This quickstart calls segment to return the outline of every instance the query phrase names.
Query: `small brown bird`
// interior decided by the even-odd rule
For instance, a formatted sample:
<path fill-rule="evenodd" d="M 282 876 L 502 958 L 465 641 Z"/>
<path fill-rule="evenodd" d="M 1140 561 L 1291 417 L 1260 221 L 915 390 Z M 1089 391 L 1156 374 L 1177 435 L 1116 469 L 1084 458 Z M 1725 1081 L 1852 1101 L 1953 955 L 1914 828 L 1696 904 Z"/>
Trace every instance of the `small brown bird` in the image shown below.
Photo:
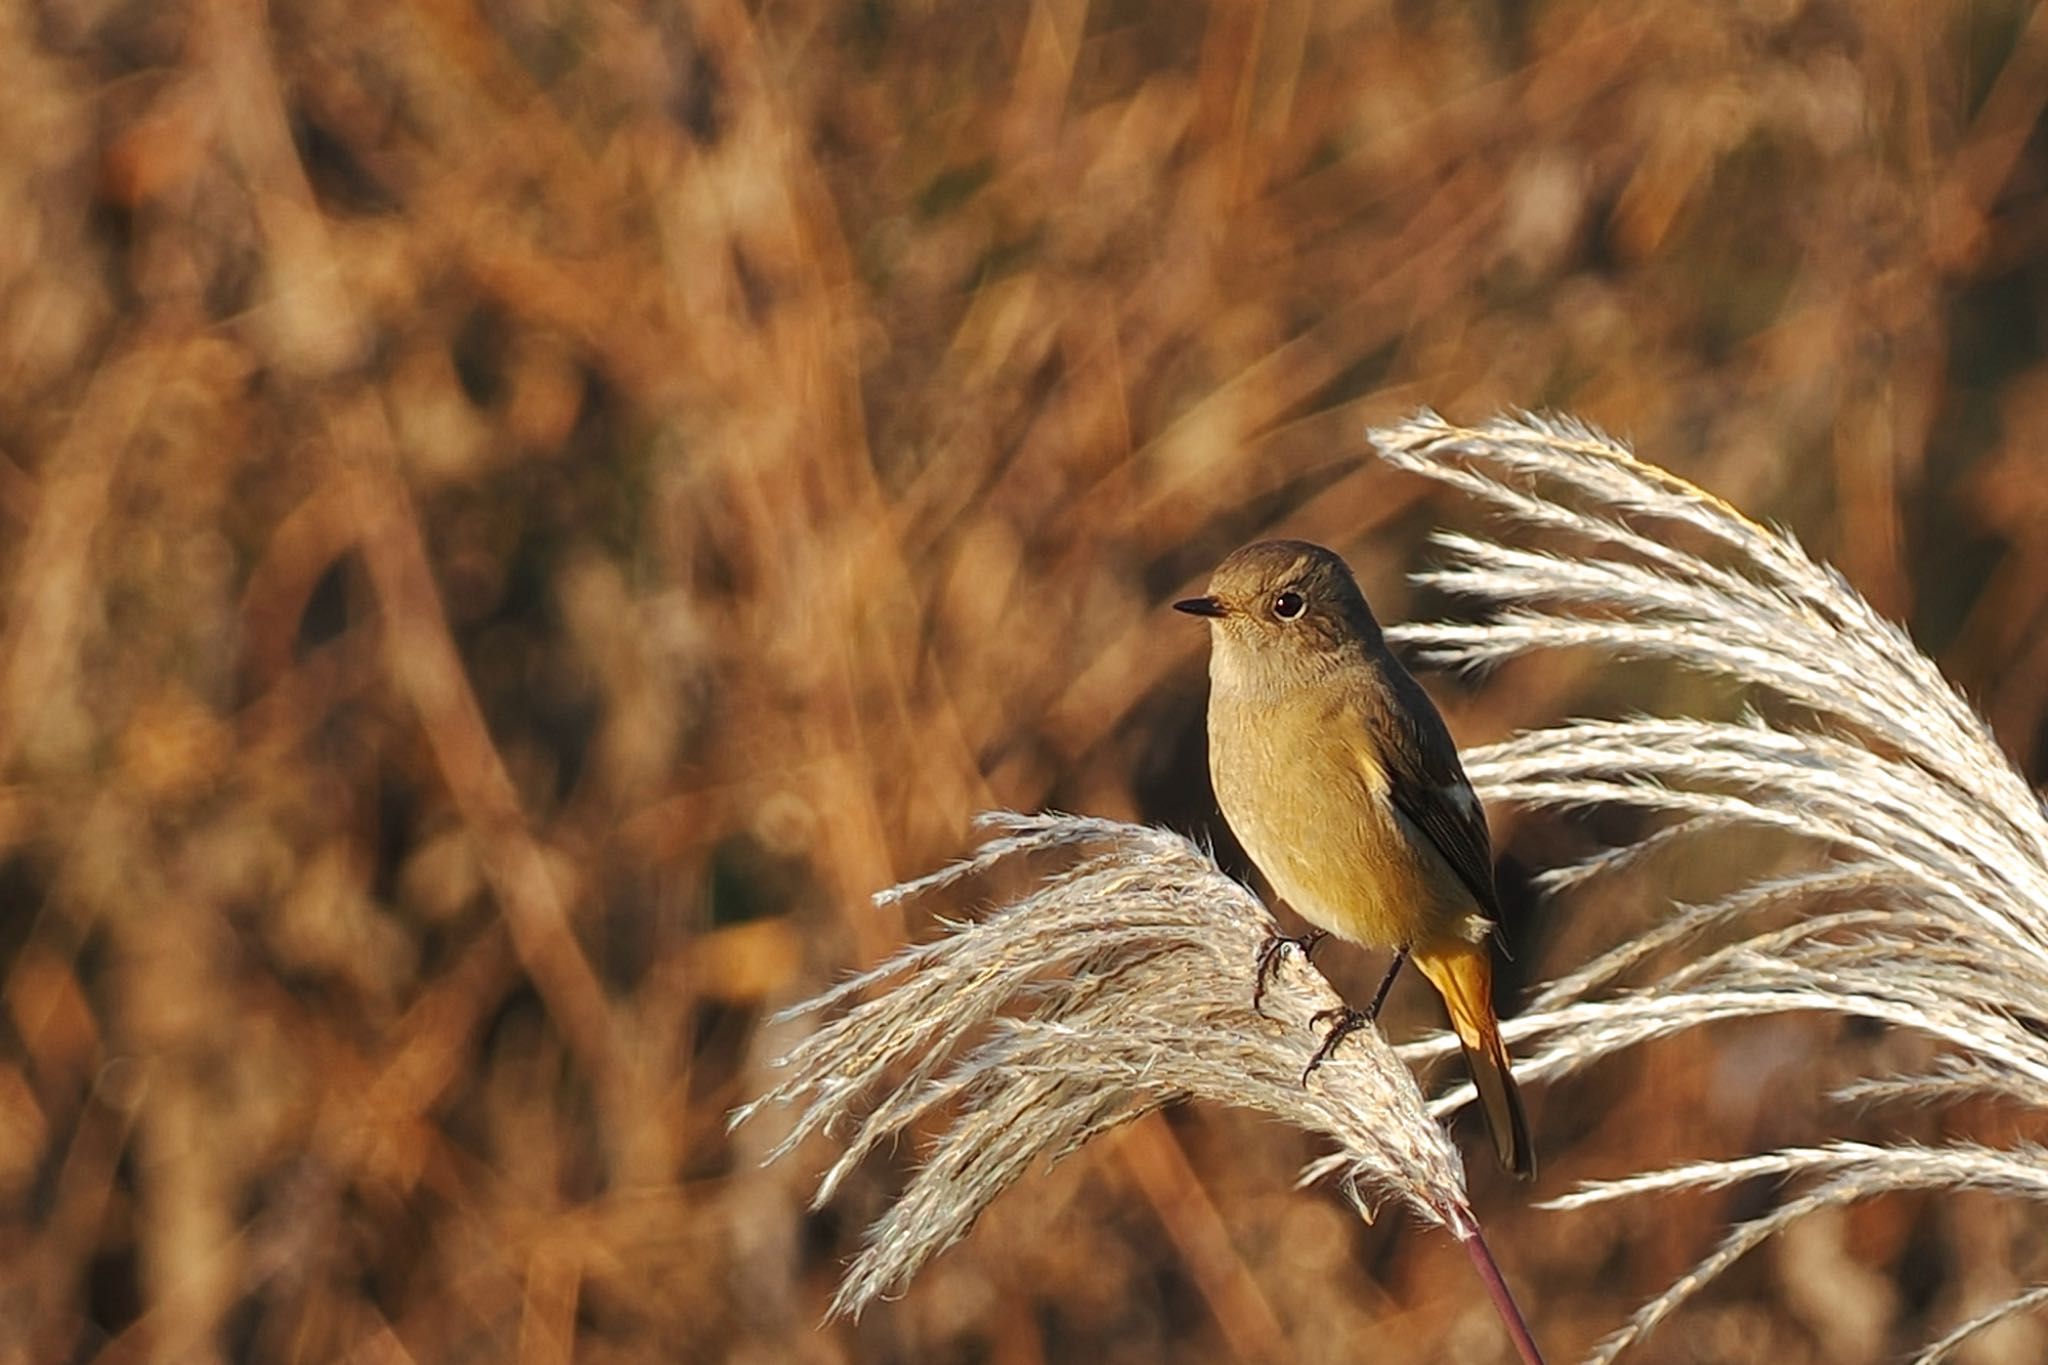
<path fill-rule="evenodd" d="M 1207 595 L 1174 603 L 1176 609 L 1213 620 L 1208 754 L 1216 796 L 1234 833 L 1280 896 L 1316 928 L 1300 940 L 1275 938 L 1260 956 L 1255 1009 L 1276 954 L 1288 942 L 1307 952 L 1326 934 L 1397 952 L 1368 1012 L 1343 1011 L 1310 1065 L 1311 1072 L 1343 1037 L 1374 1018 L 1404 958 L 1412 958 L 1442 997 L 1462 1046 L 1502 1165 L 1521 1178 L 1533 1177 L 1536 1158 L 1491 999 L 1490 931 L 1499 918 L 1487 825 L 1446 728 L 1430 698 L 1388 649 L 1377 621 L 1344 560 L 1324 547 L 1297 541 L 1267 541 L 1241 548 L 1216 568 Z"/>

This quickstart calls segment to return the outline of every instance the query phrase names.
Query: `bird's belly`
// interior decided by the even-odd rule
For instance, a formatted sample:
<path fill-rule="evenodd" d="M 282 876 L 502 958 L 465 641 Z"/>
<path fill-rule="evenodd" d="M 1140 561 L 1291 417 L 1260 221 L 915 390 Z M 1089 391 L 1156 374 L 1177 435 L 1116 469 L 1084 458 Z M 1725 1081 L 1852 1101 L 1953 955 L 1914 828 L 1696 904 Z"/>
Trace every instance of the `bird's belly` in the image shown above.
<path fill-rule="evenodd" d="M 1413 847 L 1385 794 L 1349 761 L 1318 761 L 1322 745 L 1293 746 L 1268 734 L 1253 738 L 1237 727 L 1236 736 L 1211 735 L 1212 778 L 1220 806 L 1234 833 L 1279 896 L 1310 923 L 1348 940 L 1372 946 L 1403 946 L 1429 939 L 1470 910 L 1442 876 L 1448 871 L 1431 849 Z M 1327 746 L 1341 759 L 1342 746 Z"/>
<path fill-rule="evenodd" d="M 1282 898 L 1308 921 L 1345 939 L 1373 946 L 1398 946 L 1432 936 L 1430 926 L 1445 917 L 1435 888 L 1419 872 L 1416 856 L 1382 835 L 1382 819 L 1316 828 L 1293 826 L 1286 830 L 1261 830 L 1246 839 L 1249 853 Z"/>

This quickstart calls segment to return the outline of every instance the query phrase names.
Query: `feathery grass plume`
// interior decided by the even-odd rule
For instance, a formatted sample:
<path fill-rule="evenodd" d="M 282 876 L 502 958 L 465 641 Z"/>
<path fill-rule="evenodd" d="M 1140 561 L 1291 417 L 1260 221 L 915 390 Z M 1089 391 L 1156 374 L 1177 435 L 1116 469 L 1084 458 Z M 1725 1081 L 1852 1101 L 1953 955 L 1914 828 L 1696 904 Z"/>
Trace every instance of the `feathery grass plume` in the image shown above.
<path fill-rule="evenodd" d="M 1540 807 L 1627 806 L 1670 818 L 1635 850 L 1607 851 L 1543 878 L 1552 889 L 1582 883 L 1684 842 L 1748 826 L 1810 845 L 1812 865 L 1759 878 L 1704 903 L 1673 907 L 1668 919 L 1549 984 L 1504 1031 L 1528 1049 L 1517 1070 L 1530 1078 L 1575 1071 L 1631 1045 L 1722 1019 L 1805 1010 L 1859 1016 L 1932 1036 L 1946 1051 L 1927 1074 L 1871 1077 L 1836 1099 L 1941 1102 L 1992 1093 L 2048 1111 L 2048 1063 L 2036 1028 L 2048 1014 L 2048 827 L 2041 802 L 2004 758 L 1988 728 L 1908 638 L 1797 544 L 1577 422 L 1523 416 L 1468 430 L 1426 413 L 1373 437 L 1392 463 L 1449 484 L 1538 531 L 1568 538 L 1568 552 L 1543 552 L 1444 534 L 1453 562 L 1423 579 L 1451 593 L 1503 604 L 1488 622 L 1401 627 L 1389 632 L 1430 662 L 1470 668 L 1543 647 L 1571 645 L 1713 673 L 1781 702 L 1795 722 L 1641 719 L 1559 725 L 1466 754 L 1467 772 L 1486 798 Z M 2048 1155 L 2035 1148 L 1839 1144 L 1694 1164 L 1588 1186 L 1551 1204 L 1563 1208 L 1765 1175 L 1813 1182 L 1771 1212 L 1744 1224 L 1595 1350 L 1593 1361 L 1611 1360 L 1751 1248 L 1806 1213 L 1902 1188 L 1977 1188 L 2048 1201 Z M 1921 1361 L 1941 1360 L 1969 1334 L 2045 1301 L 2039 1286 L 1986 1309 L 1926 1349 Z M 1665 950 L 1711 936 L 1715 946 L 1685 961 Z M 1413 1056 L 1447 1052 L 1447 1038 L 1414 1045 Z M 1437 1101 L 1447 1109 L 1469 1100 L 1469 1086 Z"/>
<path fill-rule="evenodd" d="M 1256 956 L 1275 926 L 1265 907 L 1187 838 L 1155 828 L 1074 816 L 995 814 L 981 820 L 996 835 L 970 860 L 879 894 L 885 904 L 935 890 L 1032 854 L 1081 855 L 1026 894 L 788 1012 L 808 1015 L 868 996 L 797 1044 L 780 1062 L 791 1075 L 733 1117 L 736 1125 L 770 1104 L 798 1107 L 796 1122 L 768 1159 L 784 1156 L 808 1136 L 848 1119 L 852 1135 L 820 1183 L 815 1202 L 823 1203 L 871 1149 L 937 1110 L 952 1115 L 901 1198 L 875 1225 L 833 1299 L 832 1313 L 855 1314 L 965 1234 L 978 1214 L 1041 1157 L 1057 1159 L 1116 1126 L 1174 1101 L 1195 1098 L 1250 1108 L 1332 1139 L 1338 1152 L 1315 1170 L 1339 1174 L 1355 1203 L 1390 1194 L 1464 1242 L 1526 1360 L 1538 1358 L 1478 1233 L 1455 1148 L 1428 1112 L 1410 1073 L 1375 1029 L 1357 1031 L 1305 1085 L 1303 1075 L 1321 1035 L 1311 1017 L 1343 1002 L 1300 954 L 1283 952 L 1265 992 L 1262 1015 L 1251 1011 Z"/>

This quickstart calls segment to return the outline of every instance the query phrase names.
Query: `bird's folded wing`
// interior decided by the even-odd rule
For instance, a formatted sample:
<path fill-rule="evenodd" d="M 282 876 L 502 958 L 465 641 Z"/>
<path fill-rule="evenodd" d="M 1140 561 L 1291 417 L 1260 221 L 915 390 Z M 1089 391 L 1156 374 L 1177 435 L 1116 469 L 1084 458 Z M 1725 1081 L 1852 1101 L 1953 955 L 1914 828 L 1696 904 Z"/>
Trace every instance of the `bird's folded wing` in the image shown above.
<path fill-rule="evenodd" d="M 1483 809 L 1464 774 L 1453 742 L 1425 695 L 1418 700 L 1402 697 L 1400 705 L 1374 708 L 1378 760 L 1393 807 L 1424 833 L 1473 896 L 1480 910 L 1497 922 L 1500 910 L 1494 883 L 1490 839 Z M 1419 685 L 1404 677 L 1403 682 L 1420 694 Z"/>

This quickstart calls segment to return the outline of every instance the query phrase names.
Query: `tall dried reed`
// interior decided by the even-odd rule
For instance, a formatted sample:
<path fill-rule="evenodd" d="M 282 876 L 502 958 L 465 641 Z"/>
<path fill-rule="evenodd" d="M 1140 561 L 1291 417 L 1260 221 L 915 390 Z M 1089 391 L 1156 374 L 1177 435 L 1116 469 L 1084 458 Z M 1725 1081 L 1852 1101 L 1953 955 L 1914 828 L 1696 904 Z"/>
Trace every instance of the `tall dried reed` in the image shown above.
<path fill-rule="evenodd" d="M 1809 860 L 1760 872 L 1703 903 L 1673 905 L 1664 919 L 1546 985 L 1507 1029 L 1532 1080 L 1578 1071 L 1633 1045 L 1725 1019 L 1806 1011 L 1852 1016 L 1927 1035 L 1941 1050 L 1921 1074 L 1872 1075 L 1837 1092 L 1838 1101 L 1943 1103 L 1990 1094 L 2048 1112 L 2048 1065 L 2040 1030 L 2048 1014 L 2048 826 L 2041 801 L 2004 757 L 1990 730 L 1910 640 L 1795 542 L 1573 421 L 1521 417 L 1463 429 L 1427 413 L 1374 437 L 1392 463 L 1443 482 L 1561 544 L 1554 550 L 1521 549 L 1453 533 L 1439 537 L 1451 563 L 1423 577 L 1448 593 L 1499 605 L 1483 623 L 1406 626 L 1393 633 L 1429 662 L 1469 668 L 1560 645 L 1673 664 L 1739 685 L 1752 709 L 1739 721 L 1645 718 L 1565 723 L 1467 753 L 1468 773 L 1490 802 L 1557 808 L 1627 806 L 1662 819 L 1647 837 L 1544 875 L 1549 890 L 1573 889 L 1666 853 L 1752 829 L 1805 849 Z M 1840 1142 L 1688 1164 L 1586 1186 L 1549 1204 L 1558 1209 L 1763 1177 L 1809 1181 L 1805 1190 L 1741 1225 L 1595 1350 L 1593 1361 L 1612 1360 L 1753 1248 L 1810 1212 L 1904 1189 L 1983 1189 L 2018 1198 L 2048 1199 L 2048 1156 L 2032 1146 Z M 1969 1334 L 2045 1301 L 2048 1287 L 2034 1287 L 1988 1307 L 1919 1354 L 1922 1363 L 1942 1359 Z M 1449 1050 L 1441 1036 L 1403 1050 L 1416 1059 Z M 1468 1086 L 1437 1102 L 1451 1108 L 1470 1099 Z"/>
<path fill-rule="evenodd" d="M 1697 842 L 1758 829 L 1813 854 L 1686 905 L 1548 984 L 1507 1028 L 1529 1080 L 1575 1072 L 1631 1046 L 1720 1020 L 1806 1011 L 1854 1016 L 1924 1033 L 1945 1049 L 1925 1074 L 1872 1076 L 1839 1092 L 1841 1101 L 1935 1101 L 1994 1093 L 2048 1111 L 2048 1069 L 2036 1032 L 2048 1008 L 2048 830 L 2041 802 L 2003 757 L 1987 727 L 1908 638 L 1795 542 L 1573 421 L 1521 417 L 1467 430 L 1427 414 L 1374 436 L 1391 463 L 1444 482 L 1563 546 L 1534 551 L 1447 532 L 1448 565 L 1422 578 L 1451 594 L 1505 605 L 1480 624 L 1407 625 L 1390 632 L 1428 663 L 1471 668 L 1562 645 L 1675 664 L 1738 684 L 1752 708 L 1736 721 L 1646 717 L 1561 724 L 1467 753 L 1468 773 L 1491 802 L 1559 808 L 1627 806 L 1665 819 L 1643 838 L 1541 875 L 1546 891 L 1576 890 Z M 1163 1103 L 1190 1096 L 1255 1108 L 1334 1139 L 1338 1150 L 1306 1172 L 1401 1199 L 1466 1240 L 1476 1233 L 1454 1153 L 1430 1117 L 1470 1102 L 1467 1084 L 1424 1106 L 1402 1061 L 1437 1057 L 1455 1045 L 1441 1034 L 1394 1051 L 1370 1031 L 1316 1084 L 1300 1084 L 1316 1011 L 1337 1002 L 1326 982 L 1290 955 L 1265 1020 L 1249 1011 L 1251 961 L 1271 922 L 1263 907 L 1184 839 L 1154 829 L 1071 817 L 996 817 L 1000 836 L 968 863 L 882 894 L 894 902 L 1029 854 L 1091 846 L 1100 850 L 998 910 L 800 1007 L 805 1013 L 896 983 L 818 1030 L 785 1059 L 794 1074 L 740 1115 L 774 1102 L 802 1107 L 780 1156 L 881 1089 L 818 1190 L 822 1201 L 875 1145 L 939 1110 L 954 1115 L 903 1199 L 880 1220 L 833 1308 L 855 1312 L 965 1233 L 979 1210 L 1030 1167 Z M 2048 1162 L 2035 1148 L 1836 1141 L 1597 1182 L 1549 1202 L 1553 1210 L 1765 1177 L 1808 1181 L 1810 1187 L 1744 1224 L 1594 1350 L 1592 1361 L 1611 1361 L 1751 1249 L 1808 1213 L 1894 1190 L 1941 1188 L 2048 1197 Z M 1940 1361 L 1973 1333 L 2048 1299 L 2040 1286 L 1988 1307 L 1925 1348 L 1918 1360 Z"/>
<path fill-rule="evenodd" d="M 1320 1034 L 1313 1016 L 1343 1002 L 1300 954 L 1283 953 L 1256 1014 L 1252 1007 L 1256 961 L 1275 924 L 1263 905 L 1189 840 L 1157 828 L 1070 816 L 997 814 L 982 819 L 997 835 L 971 860 L 880 894 L 888 903 L 942 888 L 1031 855 L 1093 850 L 1018 898 L 792 1010 L 811 1015 L 871 995 L 799 1042 L 781 1062 L 792 1074 L 733 1118 L 741 1123 L 767 1105 L 797 1105 L 798 1120 L 770 1157 L 784 1156 L 810 1135 L 850 1122 L 852 1133 L 816 1191 L 822 1203 L 876 1146 L 937 1115 L 945 1122 L 910 1186 L 874 1227 L 832 1303 L 834 1313 L 857 1313 L 966 1233 L 979 1212 L 1042 1158 L 1054 1159 L 1162 1104 L 1193 1098 L 1253 1109 L 1333 1140 L 1338 1150 L 1311 1171 L 1336 1175 L 1364 1213 L 1373 1197 L 1395 1195 L 1424 1220 L 1447 1227 L 1469 1251 L 1525 1361 L 1539 1359 L 1472 1216 L 1458 1153 L 1429 1113 L 1410 1073 L 1376 1030 L 1359 1031 L 1305 1081 Z"/>

